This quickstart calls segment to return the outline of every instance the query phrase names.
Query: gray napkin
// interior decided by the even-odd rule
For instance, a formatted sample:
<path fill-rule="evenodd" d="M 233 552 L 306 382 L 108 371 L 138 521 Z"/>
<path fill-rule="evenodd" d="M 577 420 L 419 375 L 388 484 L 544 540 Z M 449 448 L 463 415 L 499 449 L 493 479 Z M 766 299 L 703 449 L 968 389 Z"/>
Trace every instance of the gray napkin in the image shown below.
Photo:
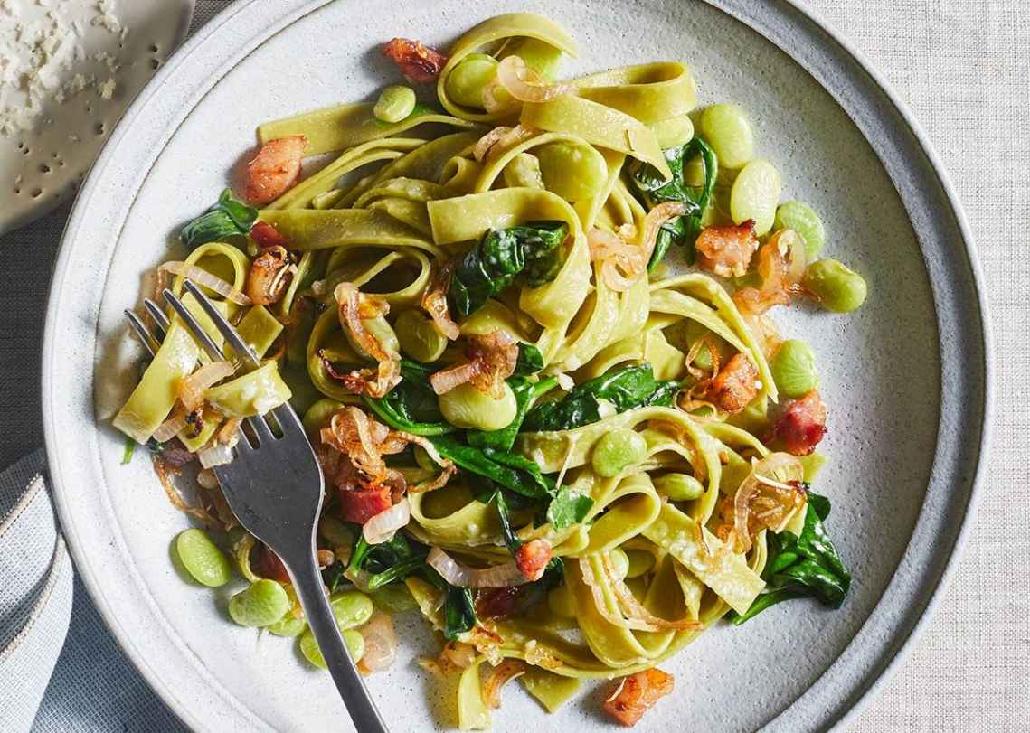
<path fill-rule="evenodd" d="M 103 623 L 80 582 L 74 578 L 72 562 L 59 531 L 46 486 L 45 455 L 39 449 L 0 474 L 0 681 L 0 730 L 10 733 L 25 731 L 175 731 L 184 729 L 176 717 L 165 707 L 123 654 Z"/>

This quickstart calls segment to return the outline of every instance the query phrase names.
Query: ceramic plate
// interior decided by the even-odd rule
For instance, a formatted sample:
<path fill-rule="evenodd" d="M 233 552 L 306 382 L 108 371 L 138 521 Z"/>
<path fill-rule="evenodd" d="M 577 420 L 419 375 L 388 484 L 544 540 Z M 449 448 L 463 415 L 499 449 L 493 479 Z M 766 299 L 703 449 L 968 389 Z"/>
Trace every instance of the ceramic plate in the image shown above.
<path fill-rule="evenodd" d="M 117 638 L 154 687 L 186 723 L 200 730 L 341 729 L 347 720 L 328 677 L 306 669 L 290 641 L 233 626 L 224 616 L 225 598 L 181 582 L 169 559 L 169 542 L 188 522 L 169 506 L 146 459 L 121 466 L 123 439 L 103 423 L 120 384 L 118 349 L 128 343 L 121 309 L 135 305 L 143 273 L 164 259 L 178 226 L 210 204 L 252 144 L 257 123 L 310 108 L 369 97 L 395 75 L 375 49 L 387 38 L 409 35 L 442 47 L 478 20 L 517 8 L 541 11 L 567 27 L 580 42 L 581 56 L 565 69 L 571 73 L 663 58 L 686 59 L 694 68 L 702 103 L 731 100 L 746 106 L 754 122 L 759 151 L 784 173 L 784 199 L 803 198 L 824 215 L 830 236 L 827 250 L 867 276 L 871 295 L 862 310 L 847 318 L 795 309 L 779 319 L 786 334 L 804 336 L 816 350 L 832 420 L 824 448 L 831 460 L 817 487 L 835 501 L 830 527 L 856 579 L 845 606 L 834 613 L 807 601 L 784 604 L 739 628 L 721 624 L 662 667 L 678 675 L 674 704 L 665 701 L 643 719 L 640 729 L 821 730 L 846 719 L 904 648 L 934 597 L 966 528 L 984 446 L 989 386 L 983 306 L 967 229 L 947 183 L 918 129 L 870 69 L 830 32 L 788 2 L 627 0 L 600 4 L 577 0 L 519 2 L 448 0 L 370 5 L 356 0 L 259 2 L 237 3 L 209 24 L 172 59 L 129 110 L 84 186 L 65 235 L 49 306 L 44 359 L 44 405 L 49 459 L 61 520 L 81 574 Z M 400 628 L 407 643 L 392 671 L 372 677 L 369 684 L 393 730 L 423 730 L 454 723 L 443 691 L 419 670 L 413 659 L 432 644 L 428 631 L 415 621 Z M 515 730 L 531 724 L 607 730 L 595 693 L 585 692 L 553 719 L 513 685 L 495 719 L 496 730 Z"/>

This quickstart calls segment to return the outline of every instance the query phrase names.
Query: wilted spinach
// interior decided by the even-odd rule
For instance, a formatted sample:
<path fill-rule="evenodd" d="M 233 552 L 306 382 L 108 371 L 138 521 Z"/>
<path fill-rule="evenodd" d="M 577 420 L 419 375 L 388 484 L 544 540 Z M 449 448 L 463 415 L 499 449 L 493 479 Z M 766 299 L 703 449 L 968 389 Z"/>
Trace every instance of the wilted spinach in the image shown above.
<path fill-rule="evenodd" d="M 402 360 L 401 365 L 402 380 L 387 395 L 379 399 L 364 397 L 363 401 L 376 415 L 382 421 L 390 427 L 420 436 L 441 435 L 456 430 L 444 420 L 439 410 L 437 395 L 433 391 L 429 384 L 430 369 L 425 365 L 409 360 Z"/>
<path fill-rule="evenodd" d="M 682 202 L 686 208 L 685 214 L 663 224 L 659 230 L 648 268 L 653 269 L 664 257 L 671 244 L 689 245 L 687 252 L 688 261 L 692 262 L 694 257 L 693 244 L 701 229 L 701 220 L 712 199 L 718 168 L 717 158 L 711 147 L 699 136 L 682 146 L 665 150 L 665 156 L 674 177 L 667 182 L 653 165 L 642 163 L 636 166 L 631 176 L 638 196 L 649 209 L 662 202 Z M 686 164 L 696 157 L 700 158 L 704 171 L 704 181 L 701 187 L 690 186 L 685 182 L 684 171 Z"/>
<path fill-rule="evenodd" d="M 830 502 L 826 497 L 809 492 L 804 525 L 799 537 L 787 532 L 769 534 L 768 541 L 769 558 L 762 574 L 768 590 L 756 599 L 746 613 L 732 617 L 732 623 L 739 625 L 772 606 L 785 600 L 802 597 L 816 597 L 822 604 L 837 608 L 842 604 L 850 585 L 851 577 L 827 533 L 823 524 L 830 511 Z"/>
<path fill-rule="evenodd" d="M 479 243 L 468 252 L 455 268 L 448 294 L 451 310 L 459 317 L 465 317 L 479 308 L 492 296 L 502 292 L 519 278 L 528 286 L 538 286 L 553 280 L 561 266 L 561 245 L 568 233 L 567 223 L 555 221 L 536 222 L 501 230 L 488 230 Z"/>
<path fill-rule="evenodd" d="M 561 399 L 537 405 L 529 411 L 523 424 L 523 429 L 528 431 L 561 430 L 580 427 L 600 420 L 601 400 L 609 402 L 618 413 L 638 407 L 672 405 L 676 393 L 679 389 L 679 382 L 655 380 L 650 363 L 644 363 L 614 366 L 601 376 L 578 385 L 567 395 Z"/>
<path fill-rule="evenodd" d="M 258 216 L 258 210 L 234 198 L 231 190 L 227 188 L 220 195 L 218 202 L 201 215 L 187 223 L 180 231 L 180 237 L 184 244 L 191 250 L 207 242 L 247 235 Z"/>

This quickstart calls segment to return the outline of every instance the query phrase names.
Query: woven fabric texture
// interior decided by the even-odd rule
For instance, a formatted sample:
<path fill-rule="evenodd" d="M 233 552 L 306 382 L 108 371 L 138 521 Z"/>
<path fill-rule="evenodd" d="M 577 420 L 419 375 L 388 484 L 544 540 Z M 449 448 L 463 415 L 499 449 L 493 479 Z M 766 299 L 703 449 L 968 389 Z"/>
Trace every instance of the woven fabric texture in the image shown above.
<path fill-rule="evenodd" d="M 974 233 L 991 311 L 996 387 L 994 438 L 985 487 L 969 542 L 935 612 L 909 657 L 855 720 L 853 731 L 1014 730 L 1030 718 L 1030 697 L 1024 687 L 1030 668 L 1030 599 L 1026 570 L 1030 565 L 1030 539 L 1021 510 L 1030 501 L 1030 485 L 1021 475 L 1030 415 L 1022 396 L 1030 389 L 1030 307 L 1022 290 L 1030 284 L 1030 260 L 1025 253 L 1025 224 L 1030 218 L 1030 194 L 1024 181 L 1030 162 L 1030 3 L 1007 0 L 808 0 L 804 5 L 867 57 L 911 108 L 942 159 L 959 194 Z M 76 580 L 68 640 L 55 667 L 56 645 L 11 644 L 12 653 L 36 655 L 36 665 L 54 672 L 35 723 L 35 730 L 171 730 L 176 722 L 121 654 Z M 51 270 L 68 206 L 0 239 L 0 251 L 18 251 L 0 270 L 0 436 L 0 467 L 9 465 L 41 445 L 39 374 L 42 320 Z M 53 638 L 67 628 L 72 582 L 67 557 L 38 493 L 23 510 L 39 517 L 32 577 L 26 575 L 28 606 L 0 585 L 0 649 L 32 618 Z M 0 518 L 17 508 L 40 461 L 38 454 L 0 481 Z M 226 4 L 220 0 L 198 0 L 193 27 L 198 28 Z M 28 725 L 24 713 L 0 728 L 20 731 Z M 38 701 L 46 676 L 21 702 Z M 25 535 L 9 530 L 7 541 L 23 543 Z M 0 690 L 0 722 L 6 701 Z"/>

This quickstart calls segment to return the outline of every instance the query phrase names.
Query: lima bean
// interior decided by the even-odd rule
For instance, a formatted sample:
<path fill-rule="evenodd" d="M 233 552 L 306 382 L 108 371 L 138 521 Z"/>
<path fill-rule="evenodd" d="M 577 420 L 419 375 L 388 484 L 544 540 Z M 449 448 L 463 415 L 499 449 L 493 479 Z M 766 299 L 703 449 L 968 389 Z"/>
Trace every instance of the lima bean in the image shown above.
<path fill-rule="evenodd" d="M 232 597 L 229 602 L 229 613 L 234 622 L 242 626 L 261 627 L 270 625 L 278 621 L 289 611 L 291 604 L 287 593 L 281 584 L 273 580 L 263 578 L 258 580 Z"/>
<path fill-rule="evenodd" d="M 703 495 L 704 487 L 696 477 L 687 474 L 671 473 L 654 478 L 654 484 L 659 493 L 667 497 L 670 501 L 677 502 L 693 501 Z"/>
<path fill-rule="evenodd" d="M 323 655 L 312 632 L 308 630 L 301 635 L 299 641 L 299 647 L 304 657 L 314 666 L 324 670 L 328 668 Z M 364 655 L 364 637 L 358 632 L 348 628 L 341 633 L 352 660 L 356 665 Z"/>
<path fill-rule="evenodd" d="M 393 85 L 384 89 L 381 93 L 373 108 L 373 116 L 378 120 L 389 123 L 397 123 L 408 117 L 414 110 L 417 101 L 415 93 L 411 88 L 401 85 Z"/>
<path fill-rule="evenodd" d="M 776 351 L 770 364 L 773 379 L 780 392 L 791 398 L 798 398 L 818 387 L 819 381 L 815 364 L 815 355 L 807 343 L 797 340 L 789 340 L 782 343 Z"/>
<path fill-rule="evenodd" d="M 366 623 L 371 617 L 374 611 L 372 600 L 362 592 L 355 590 L 346 590 L 333 593 L 330 597 L 330 602 L 337 624 L 341 630 L 349 629 Z"/>
<path fill-rule="evenodd" d="M 755 234 L 762 237 L 771 230 L 774 222 L 781 189 L 781 182 L 779 172 L 771 163 L 763 159 L 756 159 L 745 165 L 732 185 L 730 206 L 732 219 L 737 225 L 752 219 L 755 224 Z"/>
<path fill-rule="evenodd" d="M 442 355 L 448 344 L 447 338 L 443 336 L 429 318 L 416 310 L 412 309 L 401 312 L 394 324 L 394 329 L 401 351 L 417 361 L 424 362 L 434 362 Z"/>
<path fill-rule="evenodd" d="M 503 383 L 503 396 L 499 399 L 480 391 L 468 383 L 464 383 L 439 396 L 439 408 L 444 418 L 452 425 L 459 428 L 485 430 L 497 430 L 508 426 L 515 418 L 517 410 L 517 402 L 513 391 L 507 383 Z"/>
<path fill-rule="evenodd" d="M 734 104 L 715 104 L 705 109 L 702 114 L 701 123 L 704 136 L 715 152 L 721 168 L 738 169 L 750 162 L 753 156 L 753 136 L 750 124 L 742 108 Z"/>
<path fill-rule="evenodd" d="M 175 551 L 183 566 L 198 583 L 208 587 L 221 587 L 232 579 L 232 571 L 229 559 L 214 543 L 202 529 L 193 528 L 181 532 L 175 539 Z"/>
<path fill-rule="evenodd" d="M 835 259 L 827 258 L 815 261 L 807 267 L 801 283 L 828 310 L 838 313 L 847 313 L 855 310 L 863 304 L 867 294 L 867 286 L 864 278 Z"/>
<path fill-rule="evenodd" d="M 445 90 L 448 97 L 458 105 L 475 109 L 484 109 L 483 90 L 495 78 L 498 61 L 485 53 L 472 53 L 467 56 L 452 69 L 447 77 L 445 84 Z"/>
<path fill-rule="evenodd" d="M 651 124 L 650 128 L 657 138 L 659 145 L 663 150 L 683 146 L 694 137 L 694 125 L 690 118 L 684 114 Z"/>
<path fill-rule="evenodd" d="M 603 189 L 608 177 L 608 169 L 604 157 L 592 146 L 556 142 L 536 148 L 536 152 L 545 188 L 570 202 L 592 199 Z"/>
<path fill-rule="evenodd" d="M 643 436 L 631 429 L 623 428 L 609 431 L 597 441 L 591 453 L 591 465 L 598 474 L 604 477 L 611 477 L 615 476 L 628 467 L 640 463 L 646 458 L 647 444 Z"/>
<path fill-rule="evenodd" d="M 774 229 L 791 229 L 797 232 L 805 242 L 807 261 L 811 262 L 816 259 L 821 252 L 825 243 L 825 229 L 823 223 L 817 213 L 806 204 L 800 201 L 788 201 L 780 205 L 777 210 L 774 225 Z"/>

